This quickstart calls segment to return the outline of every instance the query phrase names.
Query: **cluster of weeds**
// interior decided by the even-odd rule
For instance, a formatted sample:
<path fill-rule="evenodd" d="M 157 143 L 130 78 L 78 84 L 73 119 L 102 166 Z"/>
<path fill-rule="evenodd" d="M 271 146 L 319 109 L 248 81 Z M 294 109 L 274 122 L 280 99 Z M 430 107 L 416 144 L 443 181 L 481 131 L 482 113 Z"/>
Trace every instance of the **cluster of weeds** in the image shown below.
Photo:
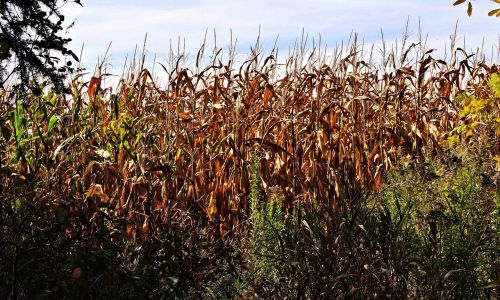
<path fill-rule="evenodd" d="M 261 281 L 260 289 L 253 289 L 266 298 L 282 297 L 286 299 L 293 298 L 380 298 L 390 297 L 410 299 L 493 299 L 498 296 L 500 261 L 500 249 L 499 186 L 485 180 L 484 167 L 477 156 L 460 157 L 451 154 L 451 159 L 436 160 L 420 164 L 412 164 L 390 172 L 380 192 L 354 199 L 349 204 L 332 211 L 303 205 L 300 224 L 296 218 L 291 218 L 293 225 L 286 230 L 276 231 L 270 226 L 265 227 L 272 239 L 260 241 L 261 256 L 274 258 L 262 261 L 268 270 L 263 276 L 272 275 L 275 280 Z M 272 221 L 264 212 L 259 217 Z M 262 222 L 259 218 L 256 224 L 260 229 Z M 279 240 L 280 248 L 275 246 Z"/>

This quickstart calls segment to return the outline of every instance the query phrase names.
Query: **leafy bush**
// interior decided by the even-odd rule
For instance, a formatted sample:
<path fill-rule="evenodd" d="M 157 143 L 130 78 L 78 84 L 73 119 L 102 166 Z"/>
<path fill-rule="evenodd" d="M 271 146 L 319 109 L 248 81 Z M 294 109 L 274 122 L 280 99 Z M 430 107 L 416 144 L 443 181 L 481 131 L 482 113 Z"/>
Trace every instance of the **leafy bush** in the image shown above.
<path fill-rule="evenodd" d="M 250 193 L 250 213 L 248 218 L 251 228 L 249 234 L 248 248 L 247 252 L 249 259 L 250 274 L 252 274 L 253 281 L 275 281 L 278 274 L 276 273 L 277 263 L 281 261 L 280 257 L 284 256 L 283 249 L 283 242 L 280 237 L 282 236 L 285 229 L 284 216 L 282 212 L 282 203 L 278 196 L 271 194 L 266 197 L 261 183 L 259 170 L 260 158 L 258 155 L 254 157 L 252 167 L 252 183 Z"/>
<path fill-rule="evenodd" d="M 358 205 L 340 208 L 335 212 L 302 205 L 302 222 L 292 217 L 293 225 L 283 230 L 277 230 L 269 224 L 277 221 L 271 209 L 259 211 L 259 215 L 251 218 L 258 230 L 258 246 L 260 256 L 265 258 L 257 261 L 267 271 L 253 274 L 267 279 L 260 281 L 261 287 L 255 290 L 264 298 L 337 298 L 341 297 L 362 298 L 390 297 L 416 299 L 491 299 L 495 297 L 500 267 L 500 226 L 499 209 L 500 189 L 490 182 L 485 182 L 483 168 L 476 157 L 459 158 L 450 154 L 448 159 L 420 164 L 412 164 L 390 173 L 380 192 L 361 200 Z"/>

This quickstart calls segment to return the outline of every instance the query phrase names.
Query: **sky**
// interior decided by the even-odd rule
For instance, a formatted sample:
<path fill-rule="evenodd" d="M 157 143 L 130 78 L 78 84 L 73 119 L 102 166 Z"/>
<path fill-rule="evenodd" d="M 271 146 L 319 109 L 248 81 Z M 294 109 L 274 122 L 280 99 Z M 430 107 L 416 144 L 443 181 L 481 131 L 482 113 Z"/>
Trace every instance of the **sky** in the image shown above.
<path fill-rule="evenodd" d="M 380 43 L 382 29 L 386 41 L 391 42 L 401 38 L 408 20 L 410 39 L 416 39 L 420 21 L 422 33 L 428 34 L 429 48 L 444 48 L 457 23 L 460 44 L 465 40 L 467 49 L 474 49 L 481 46 L 483 40 L 486 49 L 499 48 L 500 19 L 486 16 L 488 11 L 496 8 L 494 2 L 476 1 L 472 18 L 466 16 L 466 5 L 452 6 L 453 0 L 301 0 L 255 0 L 249 1 L 233 0 L 82 0 L 83 7 L 69 2 L 62 10 L 68 23 L 75 22 L 67 34 L 73 39 L 70 46 L 78 55 L 83 45 L 82 66 L 92 69 L 103 56 L 111 43 L 106 59 L 113 70 L 121 70 L 126 56 L 132 55 L 137 45 L 141 48 L 147 32 L 147 51 L 150 62 L 155 55 L 158 62 L 165 61 L 171 42 L 176 46 L 180 38 L 188 54 L 195 55 L 207 33 L 208 40 L 213 43 L 214 30 L 218 47 L 226 47 L 229 43 L 232 31 L 233 40 L 237 38 L 237 49 L 239 53 L 248 53 L 259 33 L 263 48 L 268 51 L 276 41 L 280 50 L 286 52 L 304 32 L 317 40 L 321 35 L 322 44 L 331 47 L 347 41 L 353 31 L 368 43 Z"/>

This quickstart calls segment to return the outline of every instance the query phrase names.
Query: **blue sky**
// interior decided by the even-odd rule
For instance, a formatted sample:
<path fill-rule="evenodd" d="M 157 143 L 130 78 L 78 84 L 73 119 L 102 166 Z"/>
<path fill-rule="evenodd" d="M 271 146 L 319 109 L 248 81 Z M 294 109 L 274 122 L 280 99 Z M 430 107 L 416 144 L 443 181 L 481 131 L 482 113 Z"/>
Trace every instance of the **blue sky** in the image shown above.
<path fill-rule="evenodd" d="M 137 45 L 142 46 L 145 34 L 148 34 L 147 46 L 149 57 L 156 55 L 158 61 L 164 61 L 171 41 L 176 44 L 178 39 L 185 40 L 187 53 L 195 54 L 200 45 L 207 30 L 209 40 L 212 40 L 214 28 L 217 34 L 217 44 L 222 47 L 228 45 L 231 29 L 234 37 L 238 39 L 238 51 L 245 54 L 254 43 L 260 28 L 263 47 L 269 49 L 279 35 L 278 44 L 280 50 L 286 52 L 301 35 L 303 30 L 311 37 L 321 36 L 323 45 L 333 46 L 347 40 L 353 31 L 370 43 L 379 43 L 381 28 L 388 42 L 401 38 L 408 18 L 410 32 L 415 39 L 420 18 L 423 32 L 429 36 L 428 42 L 431 48 L 442 48 L 448 42 L 458 20 L 458 35 L 465 38 L 468 49 L 480 46 L 484 37 L 486 49 L 499 46 L 500 19 L 485 16 L 496 5 L 492 2 L 476 1 L 472 18 L 466 17 L 465 6 L 452 7 L 453 0 L 350 0 L 285 0 L 254 0 L 250 1 L 232 0 L 136 0 L 82 0 L 84 7 L 68 4 L 63 9 L 68 22 L 77 21 L 68 34 L 73 38 L 72 49 L 79 53 L 81 46 L 85 44 L 83 55 L 83 65 L 90 69 L 105 52 L 110 42 L 112 42 L 108 58 L 111 65 L 116 69 L 121 69 L 126 55 L 131 55 Z"/>

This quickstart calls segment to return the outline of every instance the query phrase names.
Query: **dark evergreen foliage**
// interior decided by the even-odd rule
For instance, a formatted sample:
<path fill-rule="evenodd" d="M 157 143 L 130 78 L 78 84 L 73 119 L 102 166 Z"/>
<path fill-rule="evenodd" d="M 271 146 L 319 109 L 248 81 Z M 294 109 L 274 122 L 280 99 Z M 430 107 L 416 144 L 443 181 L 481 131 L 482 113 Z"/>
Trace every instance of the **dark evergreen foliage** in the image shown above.
<path fill-rule="evenodd" d="M 0 6 L 0 87 L 12 76 L 17 76 L 22 87 L 28 87 L 30 81 L 40 75 L 49 79 L 59 91 L 63 89 L 64 72 L 72 67 L 70 61 L 63 67 L 58 67 L 59 55 L 68 56 L 78 61 L 77 56 L 66 46 L 71 39 L 62 36 L 64 17 L 60 11 L 61 6 L 66 4 L 69 0 L 1 0 Z"/>

